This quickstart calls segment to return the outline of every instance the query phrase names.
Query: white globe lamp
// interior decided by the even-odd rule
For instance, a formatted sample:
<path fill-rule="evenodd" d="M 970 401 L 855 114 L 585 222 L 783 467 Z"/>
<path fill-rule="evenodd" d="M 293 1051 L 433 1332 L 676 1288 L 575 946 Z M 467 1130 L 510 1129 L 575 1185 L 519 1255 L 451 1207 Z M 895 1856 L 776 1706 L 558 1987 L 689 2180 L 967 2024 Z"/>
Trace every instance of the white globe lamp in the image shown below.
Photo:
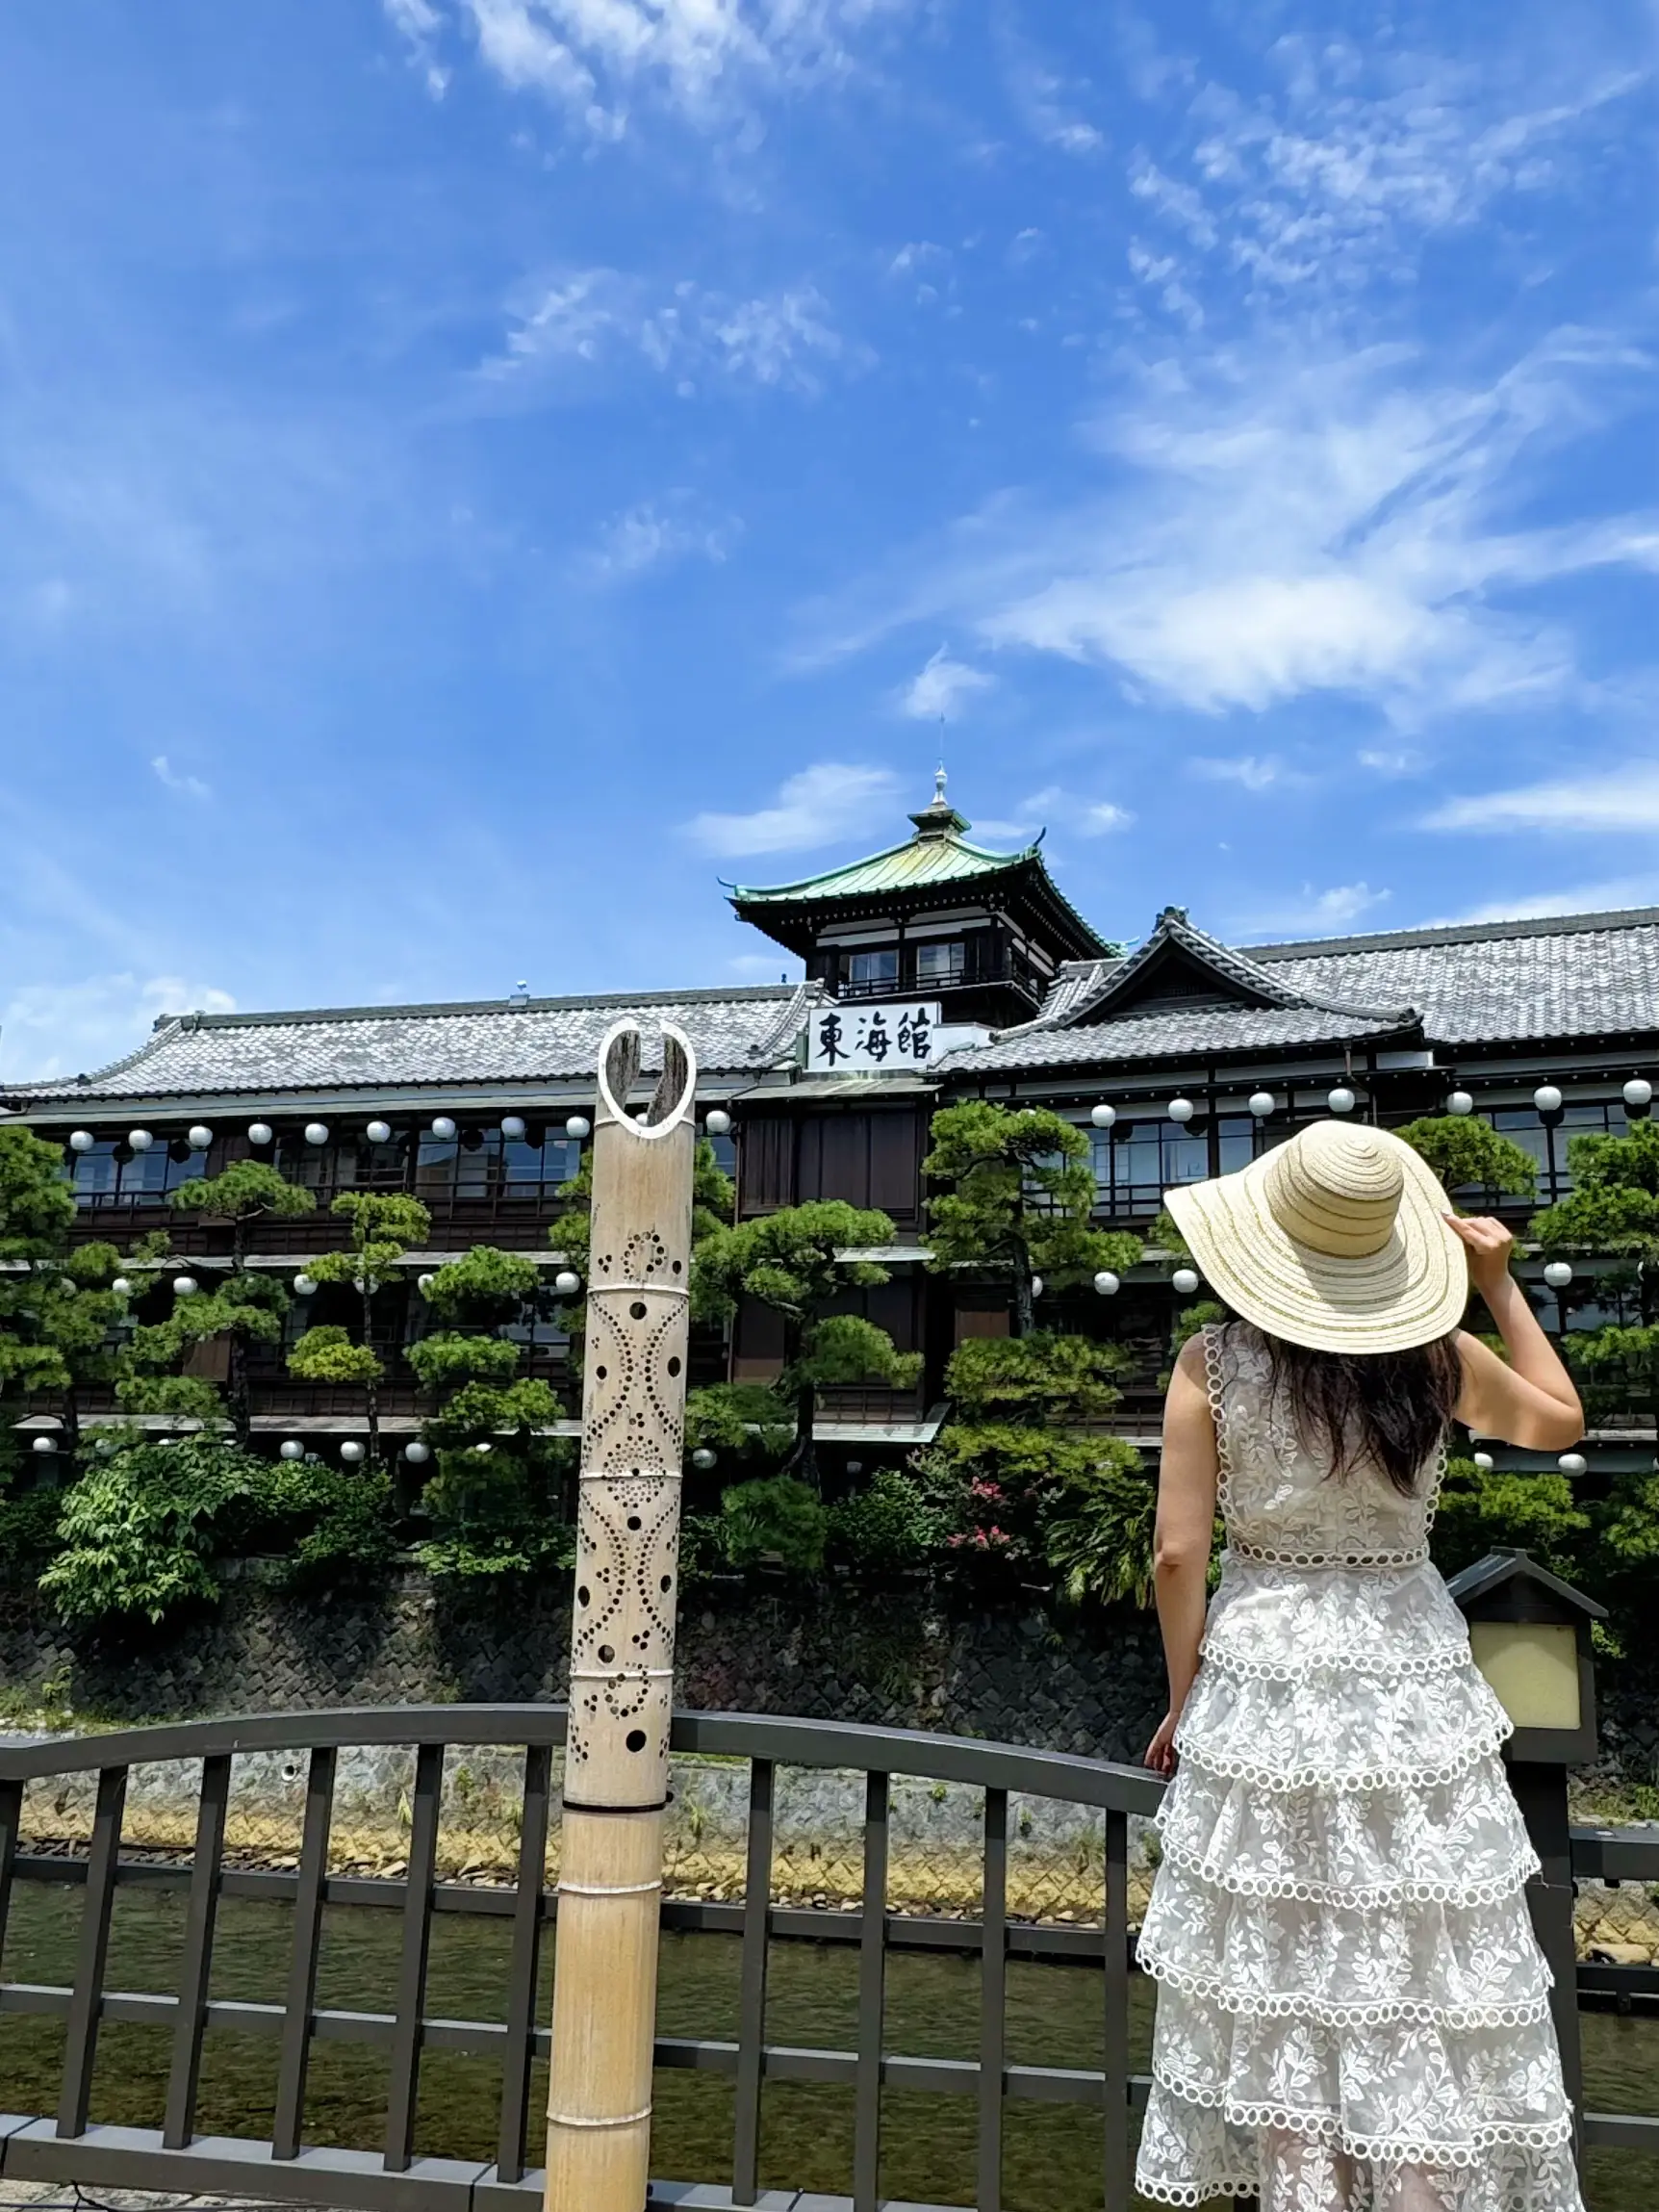
<path fill-rule="evenodd" d="M 375 1145 L 383 1145 L 391 1142 L 393 1133 L 391 1125 L 383 1119 L 376 1119 L 368 1123 L 365 1134 L 369 1142 Z"/>
<path fill-rule="evenodd" d="M 199 1287 L 197 1279 L 189 1274 L 181 1274 L 173 1278 L 172 1288 L 176 1297 L 186 1298 L 195 1295 Z"/>
<path fill-rule="evenodd" d="M 142 1153 L 151 1148 L 154 1141 L 152 1133 L 148 1129 L 138 1128 L 130 1131 L 127 1140 L 130 1149 L 135 1153 Z"/>
<path fill-rule="evenodd" d="M 1653 1085 L 1645 1078 L 1633 1078 L 1622 1086 L 1621 1095 L 1626 1106 L 1636 1111 L 1645 1111 L 1651 1105 L 1653 1094 Z"/>
<path fill-rule="evenodd" d="M 1034 1299 L 1040 1299 L 1044 1294 L 1045 1285 L 1043 1277 L 1039 1274 L 1034 1274 L 1031 1279 L 1031 1294 Z"/>
<path fill-rule="evenodd" d="M 1265 1119 L 1275 1112 L 1277 1103 L 1274 1094 L 1268 1091 L 1257 1091 L 1251 1094 L 1247 1102 L 1249 1112 L 1258 1119 Z"/>
<path fill-rule="evenodd" d="M 1172 1286 L 1179 1295 L 1189 1296 L 1199 1288 L 1200 1278 L 1196 1271 L 1188 1267 L 1177 1268 L 1171 1277 Z"/>
<path fill-rule="evenodd" d="M 69 1148 L 76 1153 L 87 1153 L 93 1149 L 96 1141 L 92 1132 L 78 1128 L 70 1134 L 68 1141 Z"/>
<path fill-rule="evenodd" d="M 581 1278 L 573 1271 L 561 1268 L 555 1274 L 553 1284 L 554 1291 L 561 1297 L 574 1297 L 581 1290 Z"/>
<path fill-rule="evenodd" d="M 504 1140 L 510 1143 L 522 1143 L 526 1139 L 527 1125 L 523 1118 L 517 1116 L 508 1116 L 503 1118 L 499 1127 Z"/>
<path fill-rule="evenodd" d="M 1169 1119 L 1181 1125 L 1188 1124 L 1194 1117 L 1196 1109 L 1193 1101 L 1184 1096 L 1177 1096 L 1169 1101 L 1166 1110 Z"/>
<path fill-rule="evenodd" d="M 1476 1451 L 1473 1454 L 1473 1462 L 1475 1466 L 1483 1471 L 1490 1471 L 1493 1469 L 1495 1463 L 1492 1453 L 1482 1451 Z"/>
<path fill-rule="evenodd" d="M 100 1438 L 95 1442 L 94 1450 L 97 1456 L 106 1457 L 112 1456 L 115 1453 L 116 1448 L 113 1440 L 106 1438 Z"/>
<path fill-rule="evenodd" d="M 262 1121 L 254 1121 L 248 1125 L 247 1136 L 250 1145 L 261 1147 L 268 1145 L 271 1143 L 273 1133 L 270 1125 Z"/>
<path fill-rule="evenodd" d="M 1544 1280 L 1550 1289 L 1558 1291 L 1565 1289 L 1573 1279 L 1574 1271 L 1570 1263 L 1563 1260 L 1555 1260 L 1546 1264 L 1544 1270 Z"/>
<path fill-rule="evenodd" d="M 1117 1294 L 1121 1286 L 1120 1278 L 1114 1272 L 1108 1270 L 1100 1270 L 1093 1275 L 1093 1287 L 1096 1293 L 1104 1297 L 1110 1297 Z"/>
<path fill-rule="evenodd" d="M 341 1458 L 349 1465 L 359 1462 L 365 1457 L 366 1448 L 362 1443 L 355 1440 L 347 1440 L 341 1445 Z"/>
<path fill-rule="evenodd" d="M 435 1279 L 435 1274 L 429 1272 L 421 1273 L 417 1278 L 417 1289 L 423 1298 L 427 1296 Z"/>
<path fill-rule="evenodd" d="M 403 1456 L 409 1463 L 419 1465 L 426 1463 L 430 1457 L 430 1447 L 423 1441 L 417 1439 L 408 1443 L 403 1450 Z"/>
<path fill-rule="evenodd" d="M 705 1117 L 704 1125 L 706 1133 L 711 1136 L 727 1136 L 732 1126 L 730 1114 L 723 1109 L 718 1108 L 710 1110 Z"/>
<path fill-rule="evenodd" d="M 53 1454 L 57 1452 L 58 1446 L 55 1436 L 43 1434 L 34 1437 L 32 1448 L 36 1453 L 43 1456 Z"/>
<path fill-rule="evenodd" d="M 1568 1452 L 1560 1455 L 1557 1463 L 1561 1472 L 1570 1477 L 1583 1476 L 1588 1470 L 1588 1461 L 1584 1455 L 1576 1452 Z"/>
<path fill-rule="evenodd" d="M 452 1142 L 458 1136 L 457 1124 L 454 1119 L 447 1116 L 439 1116 L 434 1119 L 430 1125 L 430 1133 L 433 1138 L 443 1143 Z"/>
<path fill-rule="evenodd" d="M 1547 1084 L 1539 1086 L 1533 1093 L 1533 1104 L 1540 1115 L 1551 1115 L 1561 1111 L 1563 1104 L 1563 1094 L 1557 1086 Z"/>
<path fill-rule="evenodd" d="M 1094 1104 L 1089 1116 L 1092 1123 L 1096 1128 L 1106 1130 L 1113 1126 L 1117 1118 L 1117 1112 L 1114 1106 L 1105 1101 Z"/>
<path fill-rule="evenodd" d="M 1472 1113 L 1474 1105 L 1473 1096 L 1467 1091 L 1459 1089 L 1450 1093 L 1444 1102 L 1447 1114 L 1456 1117 L 1466 1117 Z"/>
<path fill-rule="evenodd" d="M 329 1138 L 329 1128 L 324 1122 L 313 1121 L 305 1124 L 304 1135 L 307 1144 L 314 1146 L 325 1145 Z"/>
<path fill-rule="evenodd" d="M 700 1447 L 693 1451 L 691 1457 L 694 1468 L 703 1472 L 711 1471 L 717 1464 L 717 1453 L 709 1447 Z"/>
<path fill-rule="evenodd" d="M 293 1288 L 294 1295 L 302 1299 L 307 1299 L 314 1295 L 319 1286 L 317 1278 L 301 1272 L 294 1277 Z"/>
<path fill-rule="evenodd" d="M 114 1278 L 110 1287 L 113 1293 L 121 1297 L 127 1297 L 132 1295 L 133 1287 L 131 1280 L 123 1275 Z"/>
<path fill-rule="evenodd" d="M 1355 1093 L 1346 1086 L 1338 1086 L 1330 1091 L 1327 1099 L 1328 1109 L 1334 1115 L 1344 1116 L 1353 1113 L 1357 1102 Z"/>
<path fill-rule="evenodd" d="M 487 1455 L 491 1453 L 493 1448 L 489 1441 L 479 1441 L 472 1449 L 476 1455 Z"/>
<path fill-rule="evenodd" d="M 210 1148 L 213 1141 L 213 1131 L 205 1124 L 191 1124 L 187 1132 L 187 1142 L 192 1150 L 205 1151 Z"/>
<path fill-rule="evenodd" d="M 294 1439 L 284 1440 L 280 1448 L 280 1455 L 283 1460 L 293 1463 L 303 1460 L 306 1453 L 306 1448 L 302 1441 Z"/>
<path fill-rule="evenodd" d="M 565 1131 L 568 1138 L 577 1141 L 585 1139 L 591 1134 L 591 1123 L 587 1118 L 580 1115 L 571 1115 L 565 1122 Z"/>

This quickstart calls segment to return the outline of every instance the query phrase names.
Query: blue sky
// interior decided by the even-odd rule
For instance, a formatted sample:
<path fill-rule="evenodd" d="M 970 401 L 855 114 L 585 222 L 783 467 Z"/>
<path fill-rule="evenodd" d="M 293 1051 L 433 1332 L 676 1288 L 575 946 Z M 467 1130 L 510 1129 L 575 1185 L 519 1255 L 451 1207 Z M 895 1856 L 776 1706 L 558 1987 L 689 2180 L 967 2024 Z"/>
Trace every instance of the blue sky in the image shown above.
<path fill-rule="evenodd" d="M 789 965 L 731 919 L 715 880 L 783 881 L 893 839 L 944 750 L 954 796 L 988 843 L 1047 832 L 1059 878 L 1103 930 L 1133 938 L 1171 900 L 1224 935 L 1263 938 L 1659 900 L 1658 6 L 1640 0 L 1402 6 L 908 0 L 8 0 L 0 50 L 0 1070 L 71 1073 L 133 1046 L 161 1009 L 363 1002 L 772 979 Z"/>

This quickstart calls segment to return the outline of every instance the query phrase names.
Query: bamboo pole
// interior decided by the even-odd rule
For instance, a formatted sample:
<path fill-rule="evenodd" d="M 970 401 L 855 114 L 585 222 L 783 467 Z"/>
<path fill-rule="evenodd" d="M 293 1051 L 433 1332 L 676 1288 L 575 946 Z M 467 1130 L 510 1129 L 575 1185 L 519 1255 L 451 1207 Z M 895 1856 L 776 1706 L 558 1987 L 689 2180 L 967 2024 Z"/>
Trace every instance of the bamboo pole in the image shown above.
<path fill-rule="evenodd" d="M 625 1020 L 610 1030 L 601 1048 L 595 1131 L 577 1547 L 553 2002 L 547 2159 L 546 2212 L 643 2212 L 648 2189 L 658 1938 L 676 1621 L 693 1196 L 695 1059 L 682 1033 L 664 1025 L 664 1071 L 643 1124 L 626 1112 L 640 1059 L 638 1027 Z"/>

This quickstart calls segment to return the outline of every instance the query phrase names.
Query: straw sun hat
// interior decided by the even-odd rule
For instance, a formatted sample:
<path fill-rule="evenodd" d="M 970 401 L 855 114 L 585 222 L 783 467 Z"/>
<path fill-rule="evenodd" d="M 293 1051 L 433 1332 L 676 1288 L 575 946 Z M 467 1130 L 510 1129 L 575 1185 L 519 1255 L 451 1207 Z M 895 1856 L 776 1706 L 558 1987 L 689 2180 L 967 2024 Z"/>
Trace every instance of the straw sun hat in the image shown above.
<path fill-rule="evenodd" d="M 1213 1291 L 1246 1320 L 1271 1334 L 1307 1348 L 1365 1354 L 1402 1350 L 1442 1337 L 1461 1323 L 1469 1291 L 1466 1248 L 1443 1218 L 1451 1206 L 1442 1187 L 1419 1155 L 1398 1138 L 1380 1128 L 1324 1121 L 1311 1124 L 1239 1171 L 1166 1191 L 1165 1203 Z"/>

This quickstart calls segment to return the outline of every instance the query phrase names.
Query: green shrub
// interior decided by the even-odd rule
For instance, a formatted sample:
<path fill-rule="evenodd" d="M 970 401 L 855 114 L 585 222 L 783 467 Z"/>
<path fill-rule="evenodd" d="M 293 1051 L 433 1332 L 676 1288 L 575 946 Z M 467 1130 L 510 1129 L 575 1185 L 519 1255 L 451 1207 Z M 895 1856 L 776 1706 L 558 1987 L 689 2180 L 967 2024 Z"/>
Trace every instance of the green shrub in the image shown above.
<path fill-rule="evenodd" d="M 1061 1595 L 1074 1604 L 1088 1599 L 1105 1604 L 1131 1602 L 1142 1608 L 1151 1604 L 1153 1592 L 1153 1542 L 1158 1489 L 1134 1447 L 1119 1439 L 1106 1439 L 1097 1447 L 1086 1474 L 1059 1482 L 1040 1515 L 1044 1552 Z"/>
<path fill-rule="evenodd" d="M 901 1572 L 927 1564 L 942 1551 L 952 1530 L 950 1513 L 929 1498 L 917 1477 L 891 1467 L 879 1469 L 865 1487 L 829 1509 L 828 1549 L 830 1556 L 858 1571 L 875 1574 Z"/>
<path fill-rule="evenodd" d="M 823 1566 L 829 1522 L 827 1510 L 812 1490 L 791 1477 L 778 1476 L 732 1486 L 722 1498 L 723 1537 L 727 1559 L 739 1569 L 773 1563 L 794 1573 L 814 1573 Z"/>
<path fill-rule="evenodd" d="M 265 1463 L 214 1439 L 194 1436 L 175 1443 L 137 1445 L 94 1464 L 65 1495 L 59 1526 L 64 1548 L 40 1578 L 40 1587 L 67 1622 L 85 1622 L 113 1617 L 140 1617 L 154 1624 L 181 1606 L 216 1599 L 219 1586 L 210 1564 L 221 1515 L 259 1485 L 267 1472 Z"/>

